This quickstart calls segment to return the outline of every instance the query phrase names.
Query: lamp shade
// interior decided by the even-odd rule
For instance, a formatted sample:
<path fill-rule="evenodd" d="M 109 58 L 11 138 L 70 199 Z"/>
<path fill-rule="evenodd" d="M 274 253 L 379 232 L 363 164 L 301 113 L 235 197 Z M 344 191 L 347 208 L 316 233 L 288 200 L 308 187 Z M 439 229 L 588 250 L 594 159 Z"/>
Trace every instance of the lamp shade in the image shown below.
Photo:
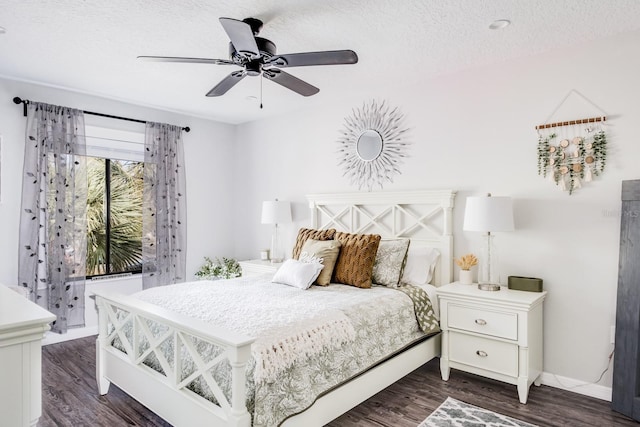
<path fill-rule="evenodd" d="M 508 197 L 475 196 L 473 197 L 467 197 L 466 202 L 463 230 L 467 231 L 489 232 L 502 231 L 514 231 L 512 198 Z"/>
<path fill-rule="evenodd" d="M 292 222 L 291 211 L 291 206 L 289 201 L 280 201 L 276 200 L 274 201 L 264 201 L 262 207 L 261 224 L 277 224 Z"/>

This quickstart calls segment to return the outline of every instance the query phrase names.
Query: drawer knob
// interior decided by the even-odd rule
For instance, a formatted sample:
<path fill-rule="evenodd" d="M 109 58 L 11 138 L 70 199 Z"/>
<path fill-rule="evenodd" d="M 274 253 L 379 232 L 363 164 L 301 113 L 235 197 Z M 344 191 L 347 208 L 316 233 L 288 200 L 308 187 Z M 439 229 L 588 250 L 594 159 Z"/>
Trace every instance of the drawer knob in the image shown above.
<path fill-rule="evenodd" d="M 475 322 L 477 324 L 483 326 L 487 324 L 487 322 L 483 319 L 476 319 Z"/>
<path fill-rule="evenodd" d="M 477 353 L 476 354 L 481 357 L 487 357 L 488 355 L 485 351 L 479 350 L 475 352 Z"/>

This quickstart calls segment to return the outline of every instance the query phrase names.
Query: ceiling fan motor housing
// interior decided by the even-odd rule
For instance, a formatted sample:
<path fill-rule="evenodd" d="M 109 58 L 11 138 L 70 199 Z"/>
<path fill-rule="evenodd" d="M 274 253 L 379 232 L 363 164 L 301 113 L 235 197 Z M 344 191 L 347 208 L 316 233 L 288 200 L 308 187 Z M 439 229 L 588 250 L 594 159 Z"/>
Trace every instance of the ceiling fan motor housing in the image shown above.
<path fill-rule="evenodd" d="M 256 58 L 248 58 L 244 55 L 239 53 L 231 42 L 229 44 L 229 53 L 231 60 L 241 65 L 245 66 L 248 75 L 255 76 L 260 74 L 265 60 L 275 55 L 276 53 L 276 46 L 274 43 L 267 39 L 259 37 L 255 37 L 256 44 L 258 48 L 260 56 Z"/>

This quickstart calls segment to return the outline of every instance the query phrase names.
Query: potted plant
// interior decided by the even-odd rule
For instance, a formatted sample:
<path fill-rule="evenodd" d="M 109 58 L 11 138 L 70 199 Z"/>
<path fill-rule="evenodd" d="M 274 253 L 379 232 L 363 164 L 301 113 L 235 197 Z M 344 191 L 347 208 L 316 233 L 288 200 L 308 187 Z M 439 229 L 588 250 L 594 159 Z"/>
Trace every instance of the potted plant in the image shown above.
<path fill-rule="evenodd" d="M 242 270 L 240 265 L 235 259 L 231 258 L 222 257 L 222 260 L 216 257 L 213 261 L 210 257 L 205 257 L 205 262 L 195 274 L 196 277 L 200 280 L 208 280 L 227 279 L 239 277 L 242 275 Z"/>
<path fill-rule="evenodd" d="M 477 265 L 478 261 L 477 257 L 472 254 L 467 254 L 455 260 L 456 264 L 461 268 L 459 280 L 460 284 L 473 284 L 473 278 L 471 270 L 473 266 Z"/>

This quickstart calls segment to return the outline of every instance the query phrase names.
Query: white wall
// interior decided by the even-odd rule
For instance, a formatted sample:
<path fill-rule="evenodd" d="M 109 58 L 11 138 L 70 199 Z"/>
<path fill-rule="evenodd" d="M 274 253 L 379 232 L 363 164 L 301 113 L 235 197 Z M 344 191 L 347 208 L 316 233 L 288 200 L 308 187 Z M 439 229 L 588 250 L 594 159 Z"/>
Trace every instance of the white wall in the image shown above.
<path fill-rule="evenodd" d="M 11 98 L 18 96 L 23 98 L 109 114 L 192 127 L 190 133 L 184 133 L 184 141 L 187 189 L 187 274 L 190 279 L 202 263 L 204 256 L 233 256 L 234 241 L 233 228 L 228 226 L 234 222 L 233 210 L 228 208 L 233 204 L 233 194 L 229 189 L 229 178 L 232 173 L 231 159 L 235 156 L 235 126 L 228 125 L 87 95 L 0 78 L 0 133 L 3 137 L 1 170 L 0 237 L 0 283 L 7 285 L 17 285 L 18 265 L 18 237 L 25 127 L 26 122 L 22 107 L 14 104 Z M 122 129 L 140 128 L 144 131 L 143 125 L 117 120 L 102 119 L 102 123 Z M 141 288 L 140 278 L 126 280 L 134 291 Z M 87 323 L 89 327 L 95 325 L 95 313 L 87 312 Z M 93 287 L 107 285 L 102 282 L 88 283 L 88 295 Z M 97 117 L 87 115 L 86 123 L 100 121 Z M 93 307 L 93 302 L 87 299 L 87 307 Z M 118 290 L 126 291 L 126 287 Z"/>
<path fill-rule="evenodd" d="M 497 236 L 504 274 L 541 277 L 549 294 L 545 306 L 545 372 L 592 384 L 605 368 L 611 351 L 610 328 L 615 322 L 621 180 L 640 178 L 640 145 L 637 141 L 640 91 L 640 58 L 637 54 L 640 32 L 579 47 L 517 60 L 429 80 L 416 75 L 413 83 L 403 75 L 405 87 L 391 88 L 384 82 L 363 94 L 350 94 L 341 104 L 239 126 L 238 135 L 239 155 L 236 159 L 235 189 L 243 197 L 237 200 L 239 246 L 238 257 L 256 257 L 260 248 L 269 246 L 270 228 L 259 223 L 261 201 L 277 197 L 294 202 L 294 224 L 283 230 L 290 248 L 298 227 L 310 224 L 304 194 L 320 192 L 354 191 L 337 166 L 337 139 L 345 117 L 369 98 L 385 100 L 404 111 L 414 144 L 400 175 L 384 191 L 447 188 L 457 190 L 455 221 L 455 256 L 478 250 L 480 235 L 461 231 L 466 196 L 487 193 L 514 197 L 516 231 Z M 604 174 L 570 196 L 537 174 L 536 125 L 544 122 L 571 89 L 575 89 L 610 115 L 607 129 L 610 144 L 607 168 Z M 597 109 L 574 94 L 554 119 L 579 118 L 602 115 Z M 611 386 L 610 370 L 599 384 Z M 555 382 L 553 375 L 546 375 L 547 382 Z"/>

